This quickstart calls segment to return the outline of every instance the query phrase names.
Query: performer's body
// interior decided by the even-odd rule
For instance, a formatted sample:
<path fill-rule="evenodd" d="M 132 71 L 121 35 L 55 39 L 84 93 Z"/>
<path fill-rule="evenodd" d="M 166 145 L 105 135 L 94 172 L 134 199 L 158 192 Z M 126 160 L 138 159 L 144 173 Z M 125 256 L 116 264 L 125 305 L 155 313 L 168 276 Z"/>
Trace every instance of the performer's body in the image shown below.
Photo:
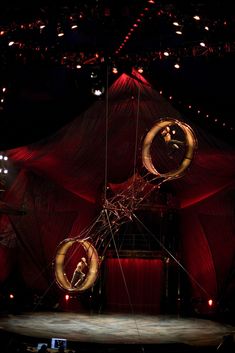
<path fill-rule="evenodd" d="M 81 261 L 79 261 L 73 274 L 71 281 L 71 287 L 73 287 L 75 288 L 84 280 L 85 276 L 84 269 L 88 266 L 85 257 L 83 257 L 82 256 Z"/>
<path fill-rule="evenodd" d="M 171 149 L 168 154 L 171 159 L 173 152 L 180 149 L 180 146 L 184 146 L 185 144 L 184 142 L 179 140 L 173 139 L 172 138 L 171 131 L 169 126 L 166 126 L 161 132 L 161 136 L 162 136 L 165 142 Z"/>

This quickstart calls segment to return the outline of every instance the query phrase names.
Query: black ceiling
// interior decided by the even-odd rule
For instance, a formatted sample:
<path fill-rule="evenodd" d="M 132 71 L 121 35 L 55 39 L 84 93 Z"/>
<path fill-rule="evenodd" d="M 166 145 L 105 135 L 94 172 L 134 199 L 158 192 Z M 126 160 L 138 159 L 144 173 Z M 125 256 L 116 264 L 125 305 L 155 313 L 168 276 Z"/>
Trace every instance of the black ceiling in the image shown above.
<path fill-rule="evenodd" d="M 233 88 L 235 73 L 234 63 L 235 55 L 235 14 L 232 1 L 149 1 L 145 0 L 127 1 L 101 1 L 97 0 L 83 1 L 49 1 L 37 0 L 30 4 L 26 1 L 9 0 L 0 4 L 0 47 L 1 51 L 0 62 L 0 88 L 7 87 L 6 92 L 2 92 L 0 110 L 3 134 L 0 143 L 0 149 L 7 149 L 37 141 L 50 135 L 73 118 L 92 103 L 94 99 L 90 92 L 93 83 L 89 76 L 92 70 L 97 70 L 100 82 L 106 82 L 105 74 L 110 73 L 110 83 L 115 78 L 111 73 L 112 65 L 117 64 L 120 72 L 129 72 L 132 66 L 144 66 L 144 74 L 155 87 L 163 92 L 166 98 L 173 97 L 171 101 L 182 113 L 193 119 L 197 119 L 198 124 L 233 143 L 234 129 L 235 92 Z M 183 34 L 179 36 L 175 34 L 174 21 L 179 21 Z M 82 69 L 78 70 L 71 61 L 75 58 L 82 64 Z M 200 15 L 201 20 L 196 22 L 193 18 L 195 14 Z M 180 63 L 181 67 L 178 71 L 174 67 L 175 62 Z M 162 55 L 165 50 L 170 52 L 169 58 Z M 200 48 L 200 42 L 206 42 L 206 48 Z M 64 33 L 64 37 L 57 37 L 60 30 Z M 74 30 L 70 30 L 73 24 L 79 26 Z M 9 41 L 14 41 L 14 45 L 9 46 Z M 205 26 L 209 26 L 209 31 L 205 31 Z M 40 30 L 40 25 L 46 26 Z"/>

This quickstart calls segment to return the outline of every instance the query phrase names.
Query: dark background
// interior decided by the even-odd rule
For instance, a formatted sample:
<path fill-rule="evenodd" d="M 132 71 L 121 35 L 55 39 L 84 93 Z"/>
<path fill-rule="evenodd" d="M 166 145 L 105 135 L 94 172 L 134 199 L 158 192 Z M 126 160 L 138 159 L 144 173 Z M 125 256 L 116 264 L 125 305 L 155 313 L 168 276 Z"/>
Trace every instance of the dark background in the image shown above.
<path fill-rule="evenodd" d="M 0 144 L 0 149 L 9 149 L 41 140 L 48 137 L 91 105 L 96 98 L 91 95 L 91 88 L 98 84 L 106 88 L 122 72 L 131 73 L 131 67 L 144 67 L 143 74 L 156 89 L 161 90 L 166 98 L 172 97 L 171 102 L 187 118 L 196 121 L 198 125 L 234 145 L 234 117 L 235 97 L 234 84 L 235 72 L 234 63 L 235 15 L 231 1 L 128 1 L 47 1 L 37 0 L 30 4 L 24 0 L 20 2 L 10 0 L 0 4 L 0 86 L 8 89 L 0 95 L 4 100 L 0 106 L 0 113 L 2 134 Z M 181 24 L 182 36 L 176 35 L 172 22 L 177 20 Z M 79 58 L 82 68 L 76 69 L 74 57 Z M 115 64 L 119 69 L 118 75 L 112 74 L 112 68 Z M 201 20 L 196 22 L 193 18 L 195 14 L 200 15 Z M 175 61 L 181 64 L 180 70 L 174 68 Z M 133 27 L 132 35 L 124 42 L 125 38 Z M 171 53 L 169 57 L 162 55 L 165 50 Z M 206 43 L 206 49 L 199 46 L 202 41 Z M 79 26 L 74 30 L 70 30 L 73 23 Z M 64 33 L 64 37 L 57 37 L 60 30 Z M 91 80 L 91 74 L 96 71 L 96 78 Z M 39 30 L 41 24 L 45 24 L 45 29 Z M 7 45 L 11 41 L 16 43 L 12 46 Z M 209 31 L 205 31 L 204 26 L 209 26 Z"/>

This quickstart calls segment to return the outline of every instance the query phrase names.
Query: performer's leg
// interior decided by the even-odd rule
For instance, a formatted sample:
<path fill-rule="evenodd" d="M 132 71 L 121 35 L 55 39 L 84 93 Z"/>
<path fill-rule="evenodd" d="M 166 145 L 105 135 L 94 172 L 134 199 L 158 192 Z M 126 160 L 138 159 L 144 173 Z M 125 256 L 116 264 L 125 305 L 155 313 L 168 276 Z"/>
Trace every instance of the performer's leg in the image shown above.
<path fill-rule="evenodd" d="M 84 273 L 80 273 L 80 277 L 78 281 L 74 284 L 74 287 L 76 287 L 84 280 L 85 276 L 85 274 Z"/>
<path fill-rule="evenodd" d="M 80 278 L 80 273 L 76 271 L 74 271 L 71 281 L 71 287 L 77 286 L 76 285 L 77 282 Z"/>

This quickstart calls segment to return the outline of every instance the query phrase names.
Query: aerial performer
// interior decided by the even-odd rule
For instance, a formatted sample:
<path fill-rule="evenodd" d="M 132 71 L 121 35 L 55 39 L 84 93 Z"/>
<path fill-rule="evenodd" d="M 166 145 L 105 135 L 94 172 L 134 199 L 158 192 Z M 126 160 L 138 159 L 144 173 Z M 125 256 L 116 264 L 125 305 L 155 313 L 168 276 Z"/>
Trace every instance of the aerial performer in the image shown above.
<path fill-rule="evenodd" d="M 71 281 L 71 287 L 75 287 L 76 288 L 85 278 L 86 274 L 84 272 L 88 265 L 85 257 L 82 257 L 80 261 L 78 263 L 74 271 Z"/>

